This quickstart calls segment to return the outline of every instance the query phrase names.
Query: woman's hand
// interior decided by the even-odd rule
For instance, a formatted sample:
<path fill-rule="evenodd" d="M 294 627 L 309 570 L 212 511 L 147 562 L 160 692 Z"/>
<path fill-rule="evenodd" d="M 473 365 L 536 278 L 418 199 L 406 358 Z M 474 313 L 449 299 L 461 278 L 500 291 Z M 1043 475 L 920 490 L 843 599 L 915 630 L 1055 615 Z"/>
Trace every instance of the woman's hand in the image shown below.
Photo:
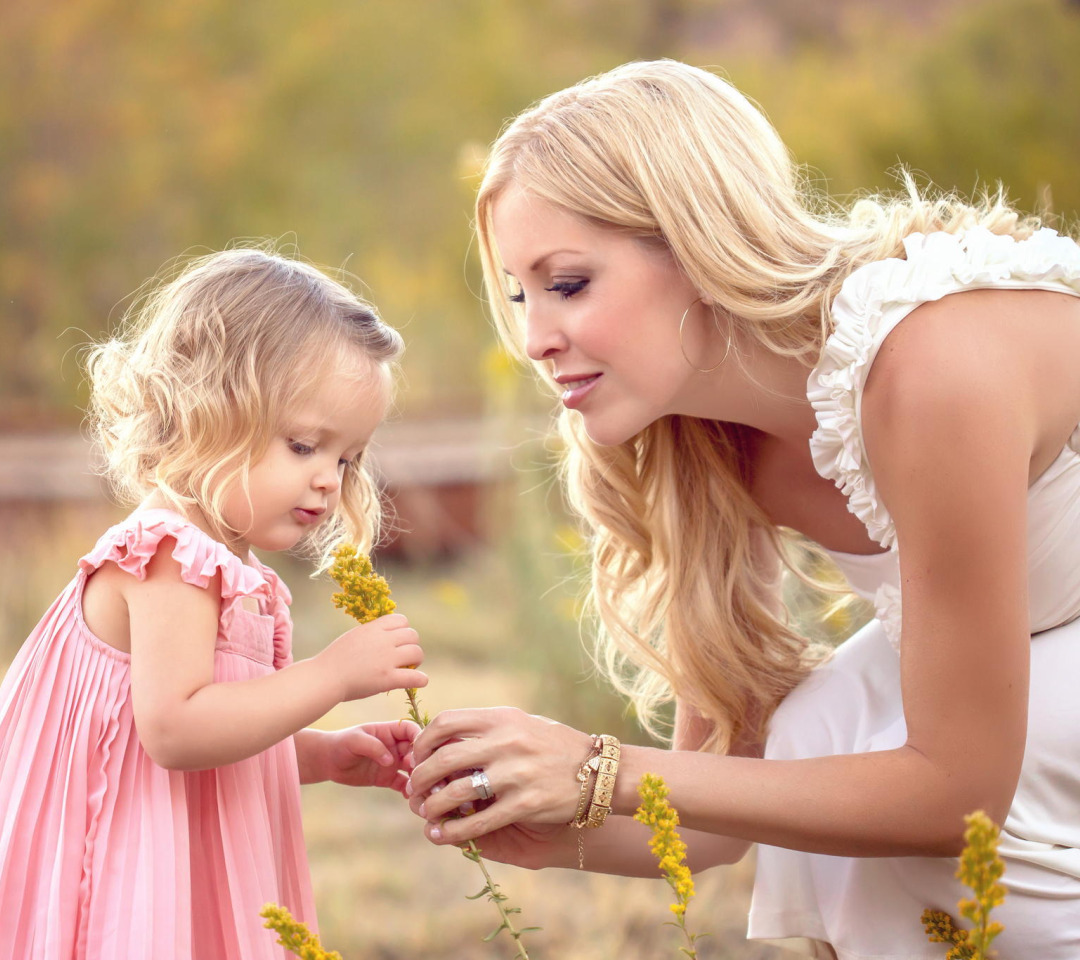
<path fill-rule="evenodd" d="M 420 729 L 412 721 L 370 723 L 330 732 L 307 729 L 295 735 L 302 782 L 332 781 L 350 786 L 370 786 L 390 788 L 404 795 L 412 765 L 412 744 Z"/>
<path fill-rule="evenodd" d="M 485 859 L 534 870 L 549 867 L 573 868 L 577 866 L 577 831 L 565 825 L 528 823 L 515 823 L 475 838 L 475 844 Z"/>
<path fill-rule="evenodd" d="M 589 754 L 593 737 L 551 720 L 507 707 L 447 711 L 440 714 L 421 732 L 414 745 L 415 766 L 409 781 L 410 806 L 427 821 L 426 835 L 435 843 L 461 843 L 490 833 L 499 849 L 509 849 L 524 837 L 535 840 L 542 825 L 565 825 L 574 818 L 580 795 L 579 768 Z M 472 784 L 472 774 L 482 769 L 494 796 L 488 802 L 480 802 L 480 793 Z M 513 824 L 527 824 L 516 835 L 495 833 Z"/>

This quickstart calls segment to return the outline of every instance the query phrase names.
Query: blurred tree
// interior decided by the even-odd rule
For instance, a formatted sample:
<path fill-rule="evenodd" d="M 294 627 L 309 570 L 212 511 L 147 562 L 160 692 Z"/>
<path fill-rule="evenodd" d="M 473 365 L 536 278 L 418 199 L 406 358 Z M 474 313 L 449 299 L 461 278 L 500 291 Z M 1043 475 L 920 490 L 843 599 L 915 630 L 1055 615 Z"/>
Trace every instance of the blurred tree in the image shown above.
<path fill-rule="evenodd" d="M 243 237 L 280 237 L 317 263 L 346 267 L 364 280 L 367 293 L 408 338 L 406 402 L 410 413 L 480 411 L 482 371 L 490 341 L 469 234 L 471 195 L 484 151 L 505 119 L 546 93 L 635 57 L 668 55 L 722 67 L 732 79 L 763 103 L 800 160 L 817 169 L 837 193 L 894 186 L 885 171 L 903 159 L 943 186 L 964 190 L 1001 178 L 1031 207 L 1050 192 L 1062 213 L 1080 209 L 1080 188 L 1071 168 L 1080 140 L 1080 116 L 1073 106 L 1080 91 L 1080 16 L 1065 0 L 988 0 L 944 5 L 934 19 L 896 15 L 893 5 L 840 3 L 815 6 L 813 15 L 793 0 L 755 4 L 698 0 L 536 0 L 528 5 L 478 0 L 403 5 L 395 0 L 326 0 L 306 6 L 283 0 L 190 0 L 183 4 L 131 4 L 118 0 L 42 0 L 7 6 L 0 42 L 0 276 L 0 428 L 77 422 L 80 376 L 69 349 L 117 320 L 127 294 L 177 254 L 217 248 Z M 781 42 L 757 47 L 743 41 L 770 19 Z"/>
<path fill-rule="evenodd" d="M 1003 183 L 1020 207 L 1036 211 L 1052 196 L 1054 210 L 1066 225 L 1075 221 L 1080 205 L 1080 185 L 1072 170 L 1080 143 L 1080 115 L 1074 107 L 1080 92 L 1080 14 L 1063 0 L 983 0 L 959 5 L 930 24 L 897 18 L 892 10 L 872 4 L 850 11 L 832 39 L 806 44 L 781 65 L 735 56 L 724 62 L 732 80 L 762 103 L 799 160 L 823 178 L 833 196 L 897 188 L 892 171 L 904 163 L 938 186 L 967 194 Z"/>

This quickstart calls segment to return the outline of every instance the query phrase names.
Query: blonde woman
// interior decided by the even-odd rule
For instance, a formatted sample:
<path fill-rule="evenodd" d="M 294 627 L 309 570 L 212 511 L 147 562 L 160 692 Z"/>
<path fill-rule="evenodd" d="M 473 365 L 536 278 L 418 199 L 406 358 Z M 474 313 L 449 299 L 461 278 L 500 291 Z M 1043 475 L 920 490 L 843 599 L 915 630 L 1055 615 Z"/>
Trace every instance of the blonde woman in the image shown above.
<path fill-rule="evenodd" d="M 96 347 L 90 358 L 92 424 L 108 458 L 110 478 L 135 509 L 79 560 L 74 577 L 26 642 L 0 685 L 0 954 L 25 959 L 281 960 L 286 954 L 258 915 L 267 902 L 279 903 L 310 924 L 316 919 L 300 818 L 300 783 L 323 780 L 404 790 L 414 723 L 393 720 L 328 732 L 305 728 L 339 702 L 426 683 L 416 633 L 399 613 L 351 629 L 308 660 L 292 662 L 289 589 L 250 550 L 282 551 L 306 544 L 328 551 L 342 537 L 370 543 L 380 512 L 362 455 L 387 406 L 401 338 L 347 288 L 306 264 L 257 249 L 235 249 L 190 262 L 177 279 L 156 289 L 118 337 Z"/>
<path fill-rule="evenodd" d="M 816 213 L 801 191 L 789 154 L 762 115 L 721 78 L 681 63 L 633 63 L 551 96 L 517 118 L 496 141 L 477 201 L 477 227 L 490 301 L 505 341 L 526 353 L 561 400 L 567 493 L 589 529 L 600 660 L 648 723 L 670 697 L 677 703 L 672 749 L 624 745 L 617 761 L 608 741 L 509 708 L 444 712 L 417 739 L 412 801 L 436 844 L 478 838 L 486 855 L 531 867 L 556 866 L 655 876 L 642 828 L 630 819 L 642 773 L 662 774 L 685 826 L 694 869 L 734 860 L 760 843 L 749 934 L 825 958 L 940 958 L 919 927 L 925 906 L 954 910 L 962 890 L 953 876 L 966 813 L 981 808 L 1005 826 L 1000 849 L 1007 863 L 1001 958 L 1080 956 L 1080 590 L 1080 250 L 1074 241 L 1017 215 L 1000 196 L 970 205 L 953 198 L 861 202 L 846 216 Z M 777 584 L 792 531 L 822 546 L 878 615 L 824 663 L 815 661 L 780 607 Z M 461 803 L 487 797 L 471 815 L 443 821 Z"/>

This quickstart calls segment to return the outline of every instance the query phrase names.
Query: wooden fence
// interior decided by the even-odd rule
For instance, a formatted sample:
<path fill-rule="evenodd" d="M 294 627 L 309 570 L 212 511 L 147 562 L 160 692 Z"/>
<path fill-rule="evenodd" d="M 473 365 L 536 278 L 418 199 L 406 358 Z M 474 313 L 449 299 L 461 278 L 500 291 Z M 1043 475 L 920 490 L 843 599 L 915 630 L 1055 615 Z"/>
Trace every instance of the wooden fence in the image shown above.
<path fill-rule="evenodd" d="M 388 539 L 379 551 L 417 559 L 457 553 L 487 542 L 493 520 L 490 508 L 496 494 L 513 480 L 511 449 L 496 436 L 490 423 L 479 418 L 391 423 L 381 426 L 372 449 L 372 463 L 389 499 L 393 514 Z M 92 468 L 90 443 L 75 431 L 63 433 L 0 433 L 0 525 L 4 515 L 41 508 L 46 502 L 106 502 L 108 487 Z M 528 434 L 534 438 L 542 432 L 542 425 L 532 424 Z"/>

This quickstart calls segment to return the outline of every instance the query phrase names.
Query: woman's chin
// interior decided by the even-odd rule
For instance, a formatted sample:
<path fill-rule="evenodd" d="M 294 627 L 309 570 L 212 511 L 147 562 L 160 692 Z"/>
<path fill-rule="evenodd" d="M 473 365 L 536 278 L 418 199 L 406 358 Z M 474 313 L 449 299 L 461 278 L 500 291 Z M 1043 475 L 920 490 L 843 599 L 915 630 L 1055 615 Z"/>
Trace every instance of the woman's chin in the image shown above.
<path fill-rule="evenodd" d="M 606 447 L 612 447 L 620 445 L 636 437 L 649 424 L 630 424 L 583 416 L 583 424 L 586 435 L 596 445 Z"/>

